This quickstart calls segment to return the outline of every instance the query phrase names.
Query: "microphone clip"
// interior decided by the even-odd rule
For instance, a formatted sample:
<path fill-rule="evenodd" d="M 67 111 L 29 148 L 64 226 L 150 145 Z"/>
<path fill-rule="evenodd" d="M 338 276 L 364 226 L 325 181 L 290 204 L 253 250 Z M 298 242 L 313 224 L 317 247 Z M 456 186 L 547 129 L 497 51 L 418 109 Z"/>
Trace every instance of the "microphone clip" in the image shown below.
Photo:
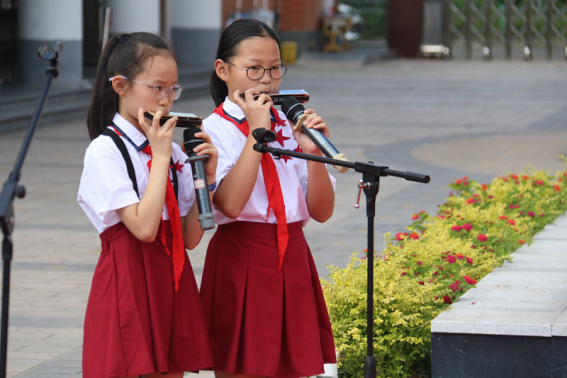
<path fill-rule="evenodd" d="M 254 150 L 258 152 L 265 153 L 263 149 L 266 143 L 269 143 L 276 140 L 277 136 L 274 131 L 263 128 L 260 128 L 253 130 L 252 134 L 254 138 L 257 142 L 253 147 Z"/>

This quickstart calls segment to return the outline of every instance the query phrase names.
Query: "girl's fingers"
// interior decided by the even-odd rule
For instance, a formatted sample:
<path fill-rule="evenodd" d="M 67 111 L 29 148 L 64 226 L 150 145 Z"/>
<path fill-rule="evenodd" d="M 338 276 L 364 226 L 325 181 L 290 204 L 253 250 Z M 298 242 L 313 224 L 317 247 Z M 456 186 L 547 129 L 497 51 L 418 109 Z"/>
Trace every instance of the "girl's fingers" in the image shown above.
<path fill-rule="evenodd" d="M 144 131 L 147 134 L 150 128 L 150 126 L 146 123 L 146 119 L 144 115 L 144 111 L 143 108 L 139 108 L 138 113 L 138 119 L 140 126 Z"/>
<path fill-rule="evenodd" d="M 175 116 L 166 121 L 166 123 L 162 126 L 161 127 L 162 129 L 167 132 L 171 131 L 175 128 L 178 118 L 179 117 Z"/>
<path fill-rule="evenodd" d="M 246 107 L 246 103 L 244 99 L 240 96 L 240 92 L 241 91 L 237 90 L 233 93 L 233 97 L 235 101 L 235 102 L 239 107 L 243 109 Z"/>

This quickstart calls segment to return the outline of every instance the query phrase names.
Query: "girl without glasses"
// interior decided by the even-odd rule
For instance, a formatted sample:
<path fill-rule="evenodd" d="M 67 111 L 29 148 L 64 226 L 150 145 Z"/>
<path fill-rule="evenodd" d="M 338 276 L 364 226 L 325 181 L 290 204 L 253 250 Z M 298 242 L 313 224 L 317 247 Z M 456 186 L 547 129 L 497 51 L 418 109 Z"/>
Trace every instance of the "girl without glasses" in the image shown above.
<path fill-rule="evenodd" d="M 173 117 L 160 127 L 159 119 L 168 112 L 182 90 L 178 83 L 177 65 L 173 51 L 160 37 L 149 33 L 134 33 L 115 36 L 105 46 L 99 63 L 94 91 L 87 121 L 91 142 L 86 152 L 78 196 L 78 202 L 100 234 L 103 249 L 94 274 L 84 325 L 83 374 L 84 378 L 117 377 L 183 377 L 183 372 L 209 368 L 213 363 L 201 305 L 193 272 L 185 248 L 193 249 L 199 242 L 203 233 L 200 228 L 190 165 L 183 165 L 187 156 L 172 141 L 172 134 L 177 118 Z M 218 153 L 206 133 L 197 133 L 207 142 L 195 148 L 195 153 L 211 155 L 205 164 L 208 181 L 214 183 Z M 143 116 L 146 110 L 157 111 L 152 122 Z"/>
<path fill-rule="evenodd" d="M 222 34 L 211 80 L 211 90 L 217 109 L 204 122 L 204 127 L 220 153 L 216 179 L 218 184 L 214 197 L 215 215 L 218 228 L 208 247 L 201 287 L 201 296 L 210 337 L 217 378 L 226 378 L 238 375 L 293 378 L 318 375 L 325 370 L 322 364 L 336 362 L 332 332 L 317 272 L 301 228 L 311 218 L 323 223 L 331 216 L 334 208 L 334 181 L 323 164 L 285 157 L 280 159 L 254 151 L 252 131 L 257 128 L 273 129 L 278 139 L 268 145 L 319 155 L 323 154 L 302 131 L 294 134 L 283 113 L 274 109 L 268 93 L 277 92 L 287 68 L 281 63 L 279 42 L 273 31 L 265 23 L 252 19 L 234 21 Z M 329 135 L 328 126 L 312 110 L 308 110 L 307 126 L 316 128 Z M 252 99 L 255 94 L 261 95 L 257 100 Z"/>

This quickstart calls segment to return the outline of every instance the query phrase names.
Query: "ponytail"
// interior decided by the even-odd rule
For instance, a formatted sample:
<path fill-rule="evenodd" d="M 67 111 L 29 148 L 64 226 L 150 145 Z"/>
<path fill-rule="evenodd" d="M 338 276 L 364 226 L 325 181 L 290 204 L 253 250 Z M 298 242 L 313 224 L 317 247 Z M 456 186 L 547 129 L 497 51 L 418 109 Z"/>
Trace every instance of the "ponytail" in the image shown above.
<path fill-rule="evenodd" d="M 226 28 L 221 35 L 217 52 L 216 58 L 228 62 L 232 58 L 237 55 L 239 44 L 245 39 L 253 37 L 266 37 L 274 39 L 280 48 L 280 43 L 278 38 L 274 31 L 265 23 L 256 19 L 240 19 L 235 21 Z M 228 93 L 228 88 L 225 82 L 219 78 L 215 71 L 213 71 L 210 80 L 210 91 L 213 99 L 217 107 L 223 103 Z"/>
<path fill-rule="evenodd" d="M 117 35 L 108 40 L 102 52 L 97 69 L 91 102 L 87 114 L 87 126 L 91 140 L 100 135 L 111 122 L 115 114 L 118 110 L 119 95 L 112 89 L 112 84 L 108 79 L 108 63 L 111 55 L 120 41 L 121 35 Z"/>
<path fill-rule="evenodd" d="M 213 70 L 210 80 L 210 91 L 216 107 L 223 103 L 225 99 L 228 95 L 228 88 L 225 82 L 219 78 L 215 70 Z"/>
<path fill-rule="evenodd" d="M 98 64 L 91 102 L 87 114 L 87 126 L 91 140 L 99 136 L 112 121 L 119 108 L 119 96 L 114 90 L 109 78 L 118 75 L 124 76 L 130 80 L 143 71 L 146 60 L 157 55 L 167 55 L 177 59 L 173 50 L 161 37 L 151 33 L 140 32 L 136 33 L 116 35 L 109 40 L 104 47 Z"/>

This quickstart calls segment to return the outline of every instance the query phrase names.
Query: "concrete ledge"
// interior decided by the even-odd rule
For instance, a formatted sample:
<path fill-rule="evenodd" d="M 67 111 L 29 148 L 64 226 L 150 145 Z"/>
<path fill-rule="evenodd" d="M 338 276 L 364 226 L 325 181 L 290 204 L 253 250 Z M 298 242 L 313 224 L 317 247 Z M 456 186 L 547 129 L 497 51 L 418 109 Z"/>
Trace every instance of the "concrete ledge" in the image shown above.
<path fill-rule="evenodd" d="M 567 335 L 567 251 L 567 215 L 561 215 L 554 224 L 549 225 L 535 237 L 531 246 L 525 246 L 513 253 L 513 263 L 506 263 L 486 276 L 477 284 L 477 288 L 467 291 L 449 310 L 445 311 L 433 320 L 431 324 L 432 333 L 453 333 L 532 336 L 551 337 L 553 325 L 557 321 L 557 331 L 562 330 L 562 336 Z"/>
<path fill-rule="evenodd" d="M 477 288 L 470 290 L 449 308 L 431 322 L 432 342 L 432 377 L 544 377 L 567 377 L 567 215 L 562 215 L 554 223 L 547 226 L 534 238 L 531 246 L 525 246 L 513 253 L 513 263 L 506 263 L 487 275 L 477 284 Z"/>

